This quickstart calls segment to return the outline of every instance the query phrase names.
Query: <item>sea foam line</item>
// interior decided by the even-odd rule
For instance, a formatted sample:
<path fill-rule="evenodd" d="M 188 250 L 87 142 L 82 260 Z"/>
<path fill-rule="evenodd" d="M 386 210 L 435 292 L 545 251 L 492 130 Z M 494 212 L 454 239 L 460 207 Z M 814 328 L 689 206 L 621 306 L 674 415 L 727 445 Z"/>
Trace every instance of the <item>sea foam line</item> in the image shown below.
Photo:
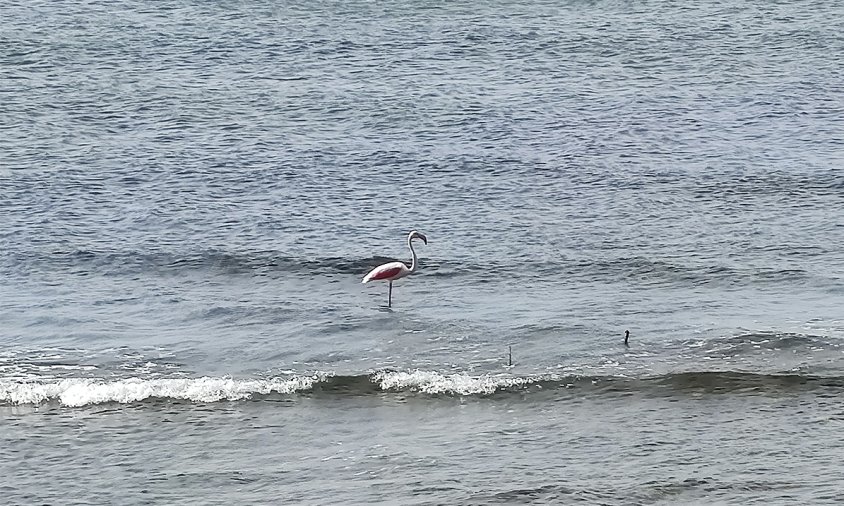
<path fill-rule="evenodd" d="M 214 402 L 224 400 L 237 400 L 246 399 L 256 394 L 268 394 L 274 392 L 284 394 L 311 389 L 315 383 L 324 379 L 319 376 L 296 376 L 298 377 L 246 380 L 205 377 L 185 379 L 152 379 L 130 378 L 112 381 L 108 381 L 78 378 L 57 380 L 46 382 L 12 381 L 0 379 L 0 403 L 23 404 L 39 404 L 52 401 L 58 401 L 63 405 L 75 407 L 112 402 L 121 403 L 130 403 L 152 398 L 163 398 L 187 400 L 197 402 Z"/>
<path fill-rule="evenodd" d="M 402 391 L 407 390 L 416 391 L 428 394 L 485 395 L 492 394 L 501 389 L 526 386 L 541 380 L 540 378 L 520 377 L 504 377 L 488 375 L 473 376 L 463 373 L 446 375 L 430 371 L 415 370 L 410 372 L 394 371 L 387 371 L 375 373 L 372 377 L 372 381 L 376 382 L 382 390 Z"/>

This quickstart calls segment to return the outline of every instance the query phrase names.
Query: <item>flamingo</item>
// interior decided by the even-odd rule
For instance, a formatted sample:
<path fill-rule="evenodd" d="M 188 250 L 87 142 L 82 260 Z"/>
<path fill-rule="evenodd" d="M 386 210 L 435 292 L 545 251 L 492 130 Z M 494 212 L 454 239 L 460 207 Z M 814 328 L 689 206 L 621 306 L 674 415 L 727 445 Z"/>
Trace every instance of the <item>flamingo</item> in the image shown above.
<path fill-rule="evenodd" d="M 417 268 L 417 255 L 413 247 L 412 241 L 415 239 L 421 239 L 427 246 L 427 239 L 425 235 L 413 229 L 409 234 L 407 238 L 407 243 L 412 255 L 412 262 L 409 269 L 404 262 L 397 261 L 386 263 L 374 268 L 363 278 L 362 283 L 368 283 L 369 281 L 384 280 L 389 280 L 388 299 L 388 307 L 391 307 L 391 301 L 392 285 L 393 281 L 404 277 L 414 272 Z"/>

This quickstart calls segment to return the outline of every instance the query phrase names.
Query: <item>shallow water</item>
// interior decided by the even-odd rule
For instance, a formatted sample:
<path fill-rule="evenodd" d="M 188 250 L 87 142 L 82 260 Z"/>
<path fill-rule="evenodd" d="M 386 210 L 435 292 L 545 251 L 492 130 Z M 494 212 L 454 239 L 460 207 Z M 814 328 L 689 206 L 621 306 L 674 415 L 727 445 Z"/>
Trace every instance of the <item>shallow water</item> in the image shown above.
<path fill-rule="evenodd" d="M 844 384 L 843 308 L 844 100 L 844 10 L 833 2 L 665 4 L 644 2 L 414 3 L 397 2 L 242 3 L 7 3 L 0 31 L 0 406 L 4 418 L 0 492 L 5 503 L 333 503 L 471 504 L 549 502 L 596 504 L 839 502 L 841 411 L 833 400 Z M 403 240 L 412 228 L 426 233 L 418 272 L 394 285 L 392 310 L 387 310 L 385 285 L 359 283 L 369 269 L 387 260 L 411 258 Z"/>

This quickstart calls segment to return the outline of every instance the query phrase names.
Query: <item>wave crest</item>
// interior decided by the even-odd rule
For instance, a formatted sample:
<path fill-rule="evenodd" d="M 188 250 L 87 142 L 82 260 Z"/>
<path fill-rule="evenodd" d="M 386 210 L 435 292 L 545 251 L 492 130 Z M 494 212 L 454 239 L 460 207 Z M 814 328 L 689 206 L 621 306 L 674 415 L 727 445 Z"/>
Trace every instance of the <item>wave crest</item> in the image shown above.
<path fill-rule="evenodd" d="M 51 403 L 72 407 L 111 403 L 127 404 L 155 400 L 177 400 L 200 403 L 248 400 L 270 400 L 279 395 L 344 396 L 364 396 L 384 392 L 437 396 L 482 397 L 513 394 L 531 397 L 540 392 L 560 395 L 572 388 L 577 396 L 631 395 L 674 397 L 687 395 L 760 394 L 780 394 L 784 391 L 804 391 L 818 389 L 831 389 L 837 392 L 844 387 L 844 377 L 826 377 L 800 374 L 795 372 L 772 374 L 735 371 L 681 371 L 649 377 L 601 376 L 565 376 L 546 374 L 521 376 L 498 374 L 471 375 L 467 373 L 448 374 L 423 370 L 403 371 L 387 370 L 368 374 L 340 376 L 330 373 L 262 379 L 235 379 L 227 377 L 173 378 L 144 379 L 135 377 L 111 381 L 99 379 L 80 378 L 28 381 L 0 379 L 0 405 L 35 405 Z"/>
<path fill-rule="evenodd" d="M 308 376 L 304 377 L 278 378 L 263 380 L 239 380 L 230 378 L 152 379 L 131 378 L 114 381 L 107 381 L 77 378 L 60 380 L 49 382 L 13 382 L 0 379 L 0 402 L 15 404 L 39 404 L 56 401 L 63 405 L 74 407 L 112 402 L 121 403 L 133 403 L 155 398 L 177 399 L 198 402 L 206 402 L 229 401 L 247 399 L 257 394 L 279 393 L 284 394 L 311 389 L 315 383 L 321 380 L 320 376 Z"/>
<path fill-rule="evenodd" d="M 386 371 L 377 373 L 372 376 L 372 380 L 379 384 L 380 388 L 385 391 L 415 391 L 427 394 L 486 395 L 516 387 L 523 387 L 541 381 L 541 378 L 523 377 L 503 377 L 487 375 L 473 376 L 464 373 L 447 375 L 429 371 L 417 371 L 410 372 Z"/>

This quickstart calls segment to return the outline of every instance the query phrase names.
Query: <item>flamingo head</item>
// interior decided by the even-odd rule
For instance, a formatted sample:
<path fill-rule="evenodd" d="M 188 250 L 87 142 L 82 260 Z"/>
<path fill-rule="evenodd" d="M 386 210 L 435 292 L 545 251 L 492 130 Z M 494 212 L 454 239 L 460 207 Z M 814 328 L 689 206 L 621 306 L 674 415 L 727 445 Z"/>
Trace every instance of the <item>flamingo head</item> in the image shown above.
<path fill-rule="evenodd" d="M 423 234 L 415 230 L 414 230 L 409 233 L 408 238 L 408 242 L 412 241 L 414 239 L 421 239 L 427 246 L 427 237 Z"/>

